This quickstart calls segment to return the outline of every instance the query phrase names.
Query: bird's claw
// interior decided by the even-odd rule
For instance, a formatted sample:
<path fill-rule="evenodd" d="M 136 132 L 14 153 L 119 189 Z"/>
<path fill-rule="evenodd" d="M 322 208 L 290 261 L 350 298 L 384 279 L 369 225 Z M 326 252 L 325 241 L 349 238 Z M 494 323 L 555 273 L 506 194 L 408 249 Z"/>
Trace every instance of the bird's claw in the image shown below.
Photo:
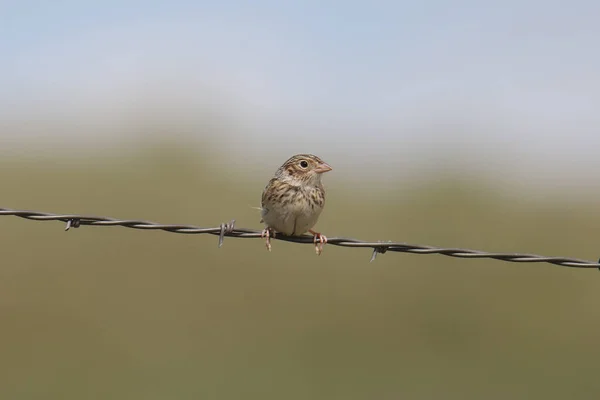
<path fill-rule="evenodd" d="M 327 238 L 326 236 L 321 234 L 321 233 L 310 231 L 314 236 L 313 242 L 315 245 L 315 250 L 317 255 L 321 255 L 324 246 L 327 242 Z"/>
<path fill-rule="evenodd" d="M 261 233 L 261 238 L 265 238 L 266 240 L 266 247 L 269 252 L 270 252 L 272 248 L 271 245 L 270 240 L 271 236 L 274 237 L 275 237 L 275 232 L 273 231 L 269 228 L 265 228 Z"/>

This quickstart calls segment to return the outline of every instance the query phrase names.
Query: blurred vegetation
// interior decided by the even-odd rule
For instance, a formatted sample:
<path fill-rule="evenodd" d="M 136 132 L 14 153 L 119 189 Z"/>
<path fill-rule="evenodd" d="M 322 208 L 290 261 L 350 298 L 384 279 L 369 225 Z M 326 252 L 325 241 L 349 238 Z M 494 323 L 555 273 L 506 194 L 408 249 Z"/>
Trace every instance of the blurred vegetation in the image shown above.
<path fill-rule="evenodd" d="M 3 216 L 1 222 L 2 264 L 0 271 L 1 342 L 0 393 L 3 399 L 163 399 L 167 398 L 348 399 L 512 398 L 529 399 L 596 398 L 599 392 L 597 339 L 600 335 L 600 276 L 596 270 L 571 269 L 544 264 L 514 264 L 491 260 L 464 260 L 432 255 L 385 254 L 369 265 L 369 250 L 326 247 L 322 257 L 315 257 L 313 247 L 276 241 L 269 255 L 260 240 L 226 239 L 223 248 L 217 249 L 217 237 L 206 235 L 180 235 L 115 228 L 85 227 L 65 233 L 60 223 L 27 221 Z M 182 146 L 163 144 L 109 157 L 84 159 L 52 156 L 27 159 L 7 158 L 1 161 L 2 207 L 87 214 L 211 226 L 236 218 L 238 226 L 260 228 L 256 206 L 268 177 L 231 169 L 225 156 L 208 148 L 197 152 Z M 390 181 L 386 187 L 357 195 L 356 188 L 336 183 L 336 171 L 327 177 L 328 203 L 317 228 L 328 235 L 480 249 L 490 251 L 523 252 L 594 259 L 600 256 L 600 202 L 525 200 L 481 180 L 431 179 L 426 185 Z"/>

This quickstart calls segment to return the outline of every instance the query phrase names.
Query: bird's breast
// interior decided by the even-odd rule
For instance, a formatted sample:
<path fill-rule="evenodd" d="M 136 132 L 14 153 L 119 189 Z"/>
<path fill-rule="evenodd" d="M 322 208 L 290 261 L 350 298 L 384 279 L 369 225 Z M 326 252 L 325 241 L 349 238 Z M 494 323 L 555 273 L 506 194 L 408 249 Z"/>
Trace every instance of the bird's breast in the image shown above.
<path fill-rule="evenodd" d="M 276 231 L 289 235 L 300 235 L 306 232 L 316 224 L 324 205 L 324 192 L 318 188 L 305 189 L 297 187 L 293 189 L 289 189 L 285 196 L 279 196 L 267 197 L 263 205 L 263 219 L 266 225 Z"/>

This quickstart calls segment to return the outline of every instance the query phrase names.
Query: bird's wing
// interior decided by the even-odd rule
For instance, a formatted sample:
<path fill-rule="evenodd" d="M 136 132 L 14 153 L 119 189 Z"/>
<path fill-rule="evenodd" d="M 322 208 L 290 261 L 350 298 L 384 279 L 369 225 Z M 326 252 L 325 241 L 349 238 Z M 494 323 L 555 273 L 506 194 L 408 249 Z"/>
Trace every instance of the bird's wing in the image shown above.
<path fill-rule="evenodd" d="M 277 180 L 277 178 L 272 178 L 268 183 L 262 193 L 261 206 L 262 207 L 264 208 L 269 199 L 268 200 L 269 191 L 270 193 L 270 188 L 274 185 Z"/>
<path fill-rule="evenodd" d="M 261 204 L 261 212 L 262 214 L 266 213 L 268 209 L 266 205 L 269 199 L 268 198 L 268 194 L 271 188 L 277 180 L 277 178 L 272 178 L 268 183 L 264 189 L 262 193 Z M 261 223 L 265 222 L 263 218 L 261 218 L 260 223 Z"/>

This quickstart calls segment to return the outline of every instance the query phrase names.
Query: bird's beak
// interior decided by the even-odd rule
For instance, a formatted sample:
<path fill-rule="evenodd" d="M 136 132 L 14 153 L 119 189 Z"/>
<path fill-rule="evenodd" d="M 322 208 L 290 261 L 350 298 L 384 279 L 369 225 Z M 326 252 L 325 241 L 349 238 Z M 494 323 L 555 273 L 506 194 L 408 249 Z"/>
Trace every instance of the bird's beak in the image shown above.
<path fill-rule="evenodd" d="M 321 163 L 315 170 L 315 172 L 320 173 L 324 173 L 332 170 L 332 167 L 330 166 L 326 163 Z"/>

